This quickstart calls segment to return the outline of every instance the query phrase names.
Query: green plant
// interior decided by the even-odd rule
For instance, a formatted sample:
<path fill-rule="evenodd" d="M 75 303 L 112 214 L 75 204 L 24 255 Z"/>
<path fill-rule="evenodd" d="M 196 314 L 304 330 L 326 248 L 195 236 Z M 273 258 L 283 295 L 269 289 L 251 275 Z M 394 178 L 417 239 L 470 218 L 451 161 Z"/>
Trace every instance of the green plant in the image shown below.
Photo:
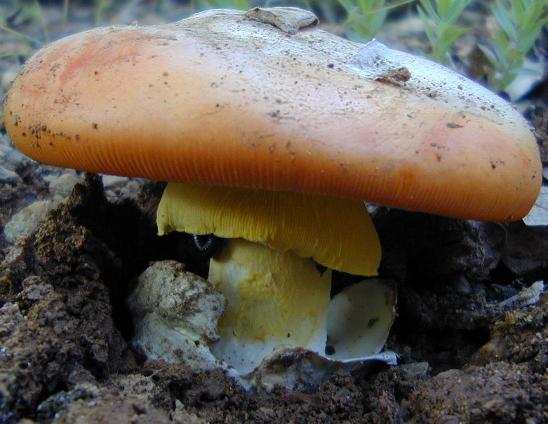
<path fill-rule="evenodd" d="M 112 0 L 94 0 L 94 13 L 93 11 L 95 25 L 99 25 L 103 21 L 105 13 L 106 12 L 112 11 L 115 2 Z"/>
<path fill-rule="evenodd" d="M 350 29 L 350 37 L 363 41 L 372 39 L 385 22 L 389 10 L 396 8 L 414 1 L 415 0 L 405 0 L 388 5 L 385 0 L 338 0 L 338 2 L 346 12 L 347 17 L 344 25 Z"/>
<path fill-rule="evenodd" d="M 499 90 L 503 90 L 509 86 L 520 73 L 524 73 L 529 71 L 524 65 L 526 55 L 530 51 L 539 35 L 542 27 L 548 23 L 547 4 L 546 0 L 496 0 L 491 9 L 497 21 L 499 28 L 488 48 L 482 46 L 482 50 L 493 67 L 493 71 L 489 78 L 490 83 Z"/>
<path fill-rule="evenodd" d="M 37 46 L 41 45 L 48 40 L 48 29 L 43 16 L 40 4 L 37 0 L 27 0 L 23 1 L 11 0 L 0 4 L 0 30 L 27 42 L 33 46 Z M 42 27 L 43 39 L 39 39 L 25 33 L 19 31 L 14 28 L 22 25 L 37 23 Z M 22 52 L 15 52 L 9 54 L 18 55 L 26 55 Z"/>
<path fill-rule="evenodd" d="M 224 8 L 246 10 L 252 7 L 250 0 L 198 0 L 196 6 L 201 9 L 208 8 Z"/>
<path fill-rule="evenodd" d="M 345 25 L 350 28 L 353 33 L 353 38 L 371 39 L 376 34 L 383 24 L 387 16 L 387 12 L 384 8 L 385 4 L 385 0 L 338 0 L 340 4 L 345 10 L 347 17 Z"/>
<path fill-rule="evenodd" d="M 432 59 L 438 62 L 447 62 L 449 50 L 453 43 L 468 30 L 456 24 L 462 13 L 471 0 L 419 0 L 420 4 L 417 7 L 418 13 L 423 25 L 426 34 L 432 49 L 431 55 Z"/>

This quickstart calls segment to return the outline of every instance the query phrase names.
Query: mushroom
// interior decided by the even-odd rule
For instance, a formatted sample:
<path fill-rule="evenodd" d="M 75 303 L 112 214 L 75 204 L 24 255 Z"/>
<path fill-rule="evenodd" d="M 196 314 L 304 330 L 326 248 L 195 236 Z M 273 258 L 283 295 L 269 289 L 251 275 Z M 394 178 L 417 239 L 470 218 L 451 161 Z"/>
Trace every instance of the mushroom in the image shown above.
<path fill-rule="evenodd" d="M 318 28 L 318 20 L 312 13 L 294 8 L 253 9 L 249 11 L 211 10 L 168 25 L 100 28 L 64 38 L 39 51 L 26 64 L 9 91 L 5 106 L 6 128 L 19 150 L 41 162 L 88 171 L 169 181 L 158 209 L 158 232 L 183 231 L 200 235 L 212 234 L 228 239 L 221 253 L 210 261 L 210 278 L 229 300 L 220 324 L 221 340 L 212 350 L 244 373 L 251 371 L 266 355 L 282 346 L 303 347 L 323 354 L 326 337 L 341 343 L 343 352 L 352 357 L 380 351 L 393 318 L 393 289 L 378 280 L 366 280 L 330 302 L 331 270 L 369 277 L 377 275 L 381 247 L 363 201 L 411 210 L 470 219 L 501 221 L 521 219 L 533 205 L 541 183 L 541 168 L 537 144 L 526 122 L 509 104 L 479 85 L 436 63 L 388 48 L 375 41 L 364 45 L 345 40 Z M 360 321 L 359 302 L 367 297 L 384 299 L 382 329 L 371 344 L 362 334 L 378 317 Z M 329 322 L 328 308 L 338 311 L 329 315 L 353 317 L 347 335 L 344 322 Z M 350 336 L 365 348 L 355 351 L 345 337 Z M 242 356 L 243 345 L 254 353 Z M 348 312 L 350 295 L 356 300 Z M 315 266 L 315 262 L 328 269 L 323 272 Z"/>

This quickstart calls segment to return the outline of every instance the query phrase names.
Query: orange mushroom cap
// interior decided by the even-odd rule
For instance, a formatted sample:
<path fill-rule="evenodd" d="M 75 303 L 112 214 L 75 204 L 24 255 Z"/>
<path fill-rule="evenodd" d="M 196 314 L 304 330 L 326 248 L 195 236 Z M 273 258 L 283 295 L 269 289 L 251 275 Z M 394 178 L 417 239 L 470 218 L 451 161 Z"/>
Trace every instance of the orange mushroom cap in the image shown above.
<path fill-rule="evenodd" d="M 502 221 L 522 218 L 532 206 L 541 185 L 541 163 L 534 137 L 522 116 L 498 96 L 448 69 L 427 60 L 387 48 L 374 41 L 363 46 L 318 29 L 315 15 L 295 8 L 256 9 L 246 12 L 218 10 L 201 13 L 168 25 L 100 28 L 64 38 L 39 51 L 28 61 L 10 89 L 5 106 L 6 127 L 16 146 L 25 154 L 41 162 L 88 171 L 141 177 L 169 181 L 192 181 L 211 185 L 234 186 L 314 193 L 362 199 L 394 207 L 464 218 Z"/>

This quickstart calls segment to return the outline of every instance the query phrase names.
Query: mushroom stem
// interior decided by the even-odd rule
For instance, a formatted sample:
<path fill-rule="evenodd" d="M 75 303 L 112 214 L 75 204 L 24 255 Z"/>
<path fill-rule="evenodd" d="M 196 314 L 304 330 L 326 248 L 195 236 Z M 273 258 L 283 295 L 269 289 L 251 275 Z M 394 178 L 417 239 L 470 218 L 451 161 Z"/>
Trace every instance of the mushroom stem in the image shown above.
<path fill-rule="evenodd" d="M 304 348 L 324 355 L 326 336 L 326 323 L 331 286 L 331 270 L 320 274 L 312 260 L 299 257 L 293 253 L 275 251 L 263 245 L 240 239 L 231 239 L 226 245 L 220 255 L 210 260 L 209 281 L 227 298 L 227 306 L 219 322 L 220 339 L 212 348 L 213 354 L 235 368 L 242 374 L 246 374 L 254 370 L 266 356 L 281 348 Z"/>

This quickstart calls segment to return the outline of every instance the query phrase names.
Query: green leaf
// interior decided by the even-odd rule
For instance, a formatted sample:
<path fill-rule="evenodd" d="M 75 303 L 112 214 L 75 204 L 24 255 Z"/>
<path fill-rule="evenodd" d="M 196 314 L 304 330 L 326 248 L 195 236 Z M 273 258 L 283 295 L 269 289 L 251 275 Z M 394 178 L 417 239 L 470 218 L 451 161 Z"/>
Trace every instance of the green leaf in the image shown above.
<path fill-rule="evenodd" d="M 449 0 L 437 0 L 437 8 L 439 16 L 445 19 L 448 17 L 450 6 L 451 1 Z"/>
<path fill-rule="evenodd" d="M 497 20 L 497 21 L 500 26 L 506 33 L 510 38 L 515 39 L 517 38 L 517 32 L 515 27 L 508 13 L 500 0 L 496 0 L 498 1 L 492 6 L 492 12 Z"/>
<path fill-rule="evenodd" d="M 425 11 L 419 6 L 417 8 L 419 16 L 422 22 L 424 29 L 424 30 L 431 45 L 433 47 L 436 43 L 437 38 L 436 38 L 433 27 L 430 23 Z"/>
<path fill-rule="evenodd" d="M 449 19 L 454 22 L 458 19 L 464 10 L 469 4 L 471 0 L 459 0 L 457 1 L 453 1 L 451 5 L 451 7 L 448 14 Z"/>
<path fill-rule="evenodd" d="M 339 4 L 344 8 L 348 15 L 349 14 L 356 8 L 356 5 L 350 0 L 338 0 Z"/>
<path fill-rule="evenodd" d="M 417 7 L 417 11 L 423 25 L 424 30 L 432 48 L 432 57 L 438 61 L 446 61 L 448 56 L 448 52 L 452 44 L 468 30 L 455 24 L 470 1 L 471 0 L 435 0 L 435 3 L 430 0 L 420 0 L 420 4 Z"/>

